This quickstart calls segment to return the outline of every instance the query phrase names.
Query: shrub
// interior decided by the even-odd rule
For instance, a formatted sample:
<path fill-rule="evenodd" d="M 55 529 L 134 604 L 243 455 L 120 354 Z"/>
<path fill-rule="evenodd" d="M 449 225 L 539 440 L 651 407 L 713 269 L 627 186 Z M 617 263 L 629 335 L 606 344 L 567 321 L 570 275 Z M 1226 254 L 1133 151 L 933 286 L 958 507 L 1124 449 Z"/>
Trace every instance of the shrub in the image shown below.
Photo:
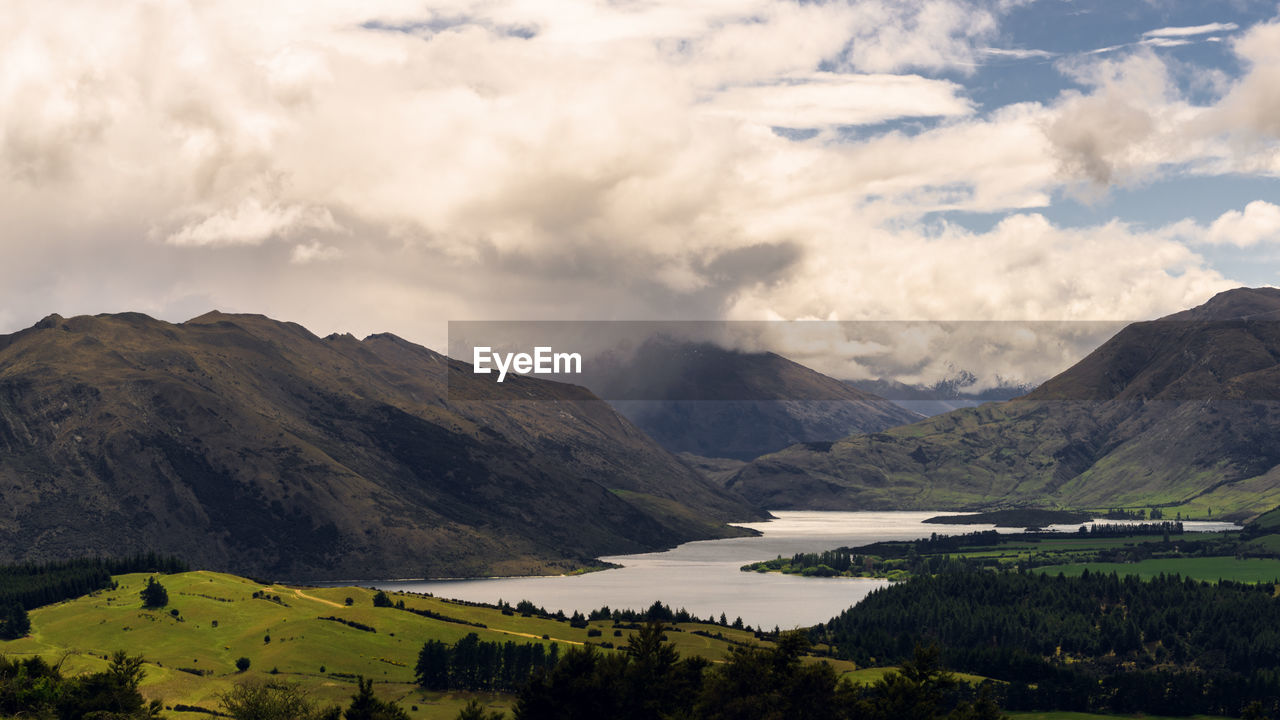
<path fill-rule="evenodd" d="M 250 666 L 251 662 L 249 658 L 242 656 L 236 660 L 235 665 L 239 672 L 244 672 L 248 670 Z"/>

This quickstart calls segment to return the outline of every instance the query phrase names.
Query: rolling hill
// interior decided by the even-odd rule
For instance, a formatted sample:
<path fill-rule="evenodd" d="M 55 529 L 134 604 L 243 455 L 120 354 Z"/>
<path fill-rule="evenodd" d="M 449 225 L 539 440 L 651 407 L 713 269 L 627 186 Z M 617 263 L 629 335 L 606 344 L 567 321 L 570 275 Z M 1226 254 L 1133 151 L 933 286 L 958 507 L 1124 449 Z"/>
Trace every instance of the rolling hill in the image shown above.
<path fill-rule="evenodd" d="M 1217 295 L 1202 306 L 1158 320 L 1131 324 L 1071 368 L 1018 399 L 955 411 L 881 433 L 848 437 L 838 442 L 796 445 L 753 461 L 728 480 L 728 485 L 764 507 L 846 509 L 983 509 L 1005 507 L 1107 508 L 1159 506 L 1202 517 L 1248 518 L 1280 502 L 1280 290 L 1242 288 Z"/>
<path fill-rule="evenodd" d="M 723 523 L 762 516 L 747 503 L 713 485 L 649 439 L 610 407 L 580 386 L 513 377 L 500 386 L 469 371 L 469 366 L 391 335 L 317 337 L 300 326 L 259 316 L 212 313 L 175 325 L 138 314 L 46 318 L 32 328 L 0 338 L 0 557 L 15 562 L 154 550 L 175 554 L 202 568 L 279 578 L 336 579 L 560 572 L 588 564 L 597 555 L 651 550 L 681 542 L 744 533 Z M 467 402 L 448 402 L 448 384 L 469 388 Z"/>
<path fill-rule="evenodd" d="M 587 642 L 624 646 L 634 630 L 615 630 L 613 620 L 597 620 L 583 627 L 537 615 L 505 614 L 496 608 L 410 594 L 393 593 L 391 597 L 416 612 L 373 606 L 374 591 L 363 587 L 305 587 L 269 585 L 228 574 L 199 571 L 158 577 L 169 593 L 169 605 L 159 609 L 140 608 L 139 593 L 149 574 L 116 575 L 117 587 L 31 611 L 33 634 L 20 640 L 0 641 L 0 652 L 15 660 L 35 653 L 61 665 L 67 675 L 105 670 L 109 654 L 118 649 L 146 658 L 142 694 L 176 708 L 164 717 L 209 720 L 210 714 L 189 709 L 222 710 L 218 696 L 240 680 L 277 680 L 299 684 L 320 704 L 348 705 L 358 675 L 375 681 L 378 697 L 399 704 L 413 720 L 453 719 L 471 696 L 505 709 L 513 701 L 510 694 L 423 690 L 415 684 L 414 668 L 425 639 L 454 644 L 472 632 L 483 642 L 558 644 L 560 652 Z M 683 623 L 668 634 L 681 653 L 719 661 L 734 644 L 757 641 L 752 632 L 699 623 Z M 859 679 L 852 663 L 835 661 L 835 668 Z M 238 672 L 234 662 L 241 656 L 251 660 L 249 671 Z"/>

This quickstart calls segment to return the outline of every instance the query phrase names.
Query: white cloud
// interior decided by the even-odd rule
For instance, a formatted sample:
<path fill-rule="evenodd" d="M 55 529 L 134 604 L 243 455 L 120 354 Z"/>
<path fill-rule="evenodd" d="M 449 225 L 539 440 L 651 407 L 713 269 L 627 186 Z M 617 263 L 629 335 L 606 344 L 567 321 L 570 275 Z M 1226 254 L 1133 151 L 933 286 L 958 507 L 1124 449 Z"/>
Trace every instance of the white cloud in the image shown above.
<path fill-rule="evenodd" d="M 334 260 L 342 257 L 344 253 L 339 248 L 325 245 L 318 241 L 312 241 L 307 243 L 296 244 L 291 251 L 290 262 L 294 264 L 307 264 L 312 262 Z"/>
<path fill-rule="evenodd" d="M 1165 27 L 1143 32 L 1143 38 L 1176 38 L 1234 31 L 1240 27 L 1235 23 L 1212 23 L 1192 26 Z"/>
<path fill-rule="evenodd" d="M 1263 243 L 1280 243 L 1280 206 L 1261 200 L 1255 200 L 1247 204 L 1243 210 L 1227 210 L 1206 227 L 1188 219 L 1170 226 L 1163 231 L 1167 236 L 1181 239 L 1192 244 L 1211 245 L 1229 245 L 1242 248 L 1251 247 Z"/>
<path fill-rule="evenodd" d="M 1255 25 L 1235 45 L 1236 51 L 1251 69 L 1234 81 L 1212 73 L 1197 74 L 1198 88 L 1218 94 L 1222 99 L 1205 106 L 1190 102 L 1174 79 L 1175 70 L 1152 50 L 1144 49 L 1113 59 L 1086 58 L 1060 62 L 1060 68 L 1088 90 L 1065 92 L 1050 109 L 1054 117 L 1045 129 L 1062 164 L 1063 176 L 1093 183 L 1094 189 L 1084 191 L 1086 195 L 1111 185 L 1153 180 L 1171 172 L 1213 175 L 1232 173 L 1280 174 L 1280 148 L 1274 140 L 1280 136 L 1280 107 L 1276 100 L 1280 85 L 1280 63 L 1267 58 L 1270 39 L 1280 40 L 1280 24 Z"/>
<path fill-rule="evenodd" d="M 1038 213 L 1013 214 L 987 232 L 976 233 L 958 227 L 866 228 L 825 233 L 821 252 L 807 256 L 805 264 L 783 282 L 739 295 L 730 313 L 731 319 L 783 318 L 819 318 L 845 321 L 898 320 L 927 322 L 886 325 L 878 332 L 862 328 L 883 350 L 842 351 L 827 327 L 798 342 L 785 325 L 760 345 L 786 348 L 789 355 L 839 377 L 876 377 L 878 368 L 917 367 L 912 379 L 928 383 L 951 376 L 958 369 L 972 370 L 988 383 L 998 377 L 1039 381 L 1061 370 L 1118 327 L 1108 323 L 1095 327 L 1089 321 L 1130 321 L 1158 317 L 1173 310 L 1192 306 L 1235 284 L 1213 270 L 1166 227 L 1146 232 L 1118 222 L 1083 228 L 1060 228 Z M 933 332 L 928 322 L 949 319 L 994 321 L 971 331 L 978 337 L 958 344 L 955 331 Z M 996 341 L 1006 331 L 1036 329 L 1037 322 L 1068 320 L 1074 324 L 1042 326 L 1034 342 L 1019 349 L 1010 344 L 1017 338 Z"/>
<path fill-rule="evenodd" d="M 1151 37 L 1140 40 L 1140 44 L 1154 47 L 1167 48 L 1179 47 L 1193 44 L 1193 41 L 1183 38 L 1155 37 Z"/>
<path fill-rule="evenodd" d="M 1280 242 L 1280 206 L 1259 200 L 1248 203 L 1242 211 L 1231 210 L 1223 214 L 1212 223 L 1206 236 L 1207 242 L 1214 244 L 1230 244 L 1239 247 L 1248 247 L 1263 242 Z"/>
<path fill-rule="evenodd" d="M 172 245 L 185 246 L 258 245 L 272 238 L 290 236 L 304 230 L 338 230 L 337 226 L 327 209 L 294 205 L 264 205 L 255 198 L 248 198 L 233 207 L 217 211 L 199 220 L 188 222 L 165 239 Z"/>
<path fill-rule="evenodd" d="M 987 47 L 981 49 L 982 54 L 995 57 L 1005 57 L 1017 59 L 1029 59 L 1034 58 L 1045 59 L 1057 56 L 1057 53 L 1038 49 L 1028 49 Z"/>
<path fill-rule="evenodd" d="M 1249 70 L 1213 110 L 1207 130 L 1234 133 L 1244 141 L 1262 139 L 1272 141 L 1280 137 L 1280 21 L 1253 26 L 1232 43 L 1236 54 L 1249 66 Z M 1254 163 L 1274 175 L 1280 175 L 1280 156 L 1273 141 L 1261 144 L 1248 142 L 1236 148 L 1242 161 Z"/>
<path fill-rule="evenodd" d="M 977 4 L 950 0 L 912 0 L 905 2 L 894 0 L 873 1 L 853 3 L 856 18 L 852 26 L 854 36 L 844 60 L 848 67 L 865 72 L 890 72 L 908 68 L 939 69 L 955 68 L 964 69 L 976 65 L 980 50 L 996 31 L 998 23 L 994 12 Z"/>
<path fill-rule="evenodd" d="M 952 117 L 972 113 L 972 103 L 959 96 L 962 88 L 955 83 L 925 78 L 915 75 L 849 75 L 830 73 L 815 73 L 803 76 L 789 76 L 774 84 L 731 88 L 718 94 L 710 104 L 710 111 L 742 118 L 750 122 L 773 126 L 807 128 L 834 125 L 855 125 L 876 123 L 904 117 Z"/>
<path fill-rule="evenodd" d="M 1141 180 L 1171 166 L 1238 170 L 1248 158 L 1272 160 L 1266 134 L 1277 116 L 1266 28 L 1243 32 L 1233 47 L 1254 65 L 1218 107 L 1195 107 L 1180 96 L 1152 51 L 1074 69 L 1085 88 L 1052 101 L 974 111 L 961 86 L 926 73 L 959 74 L 995 56 L 999 8 L 954 0 L 852 0 L 846 3 L 525 0 L 350 3 L 229 1 L 63 7 L 34 1 L 6 3 L 0 36 L 0 222 L 13 242 L 0 269 L 7 318 L 136 308 L 172 317 L 200 303 L 294 318 L 321 332 L 390 330 L 440 346 L 444 319 L 509 318 L 781 317 L 1050 318 L 1132 317 L 1180 309 L 1229 284 L 1178 241 L 1110 226 L 1074 231 L 1020 213 L 988 234 L 934 226 L 924 216 L 939 209 L 1002 213 L 1046 206 L 1066 183 Z M 944 119 L 936 125 L 849 138 L 830 127 L 925 115 Z M 809 143 L 778 138 L 767 125 L 823 128 Z"/>

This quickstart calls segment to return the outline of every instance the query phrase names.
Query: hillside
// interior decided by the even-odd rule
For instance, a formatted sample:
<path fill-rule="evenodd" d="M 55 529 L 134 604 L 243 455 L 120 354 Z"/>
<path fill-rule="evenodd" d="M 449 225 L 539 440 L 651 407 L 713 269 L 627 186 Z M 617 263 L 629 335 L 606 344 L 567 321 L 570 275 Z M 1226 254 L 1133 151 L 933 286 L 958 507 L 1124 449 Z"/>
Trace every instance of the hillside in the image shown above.
<path fill-rule="evenodd" d="M 1079 508 L 1159 506 L 1200 517 L 1248 518 L 1280 502 L 1280 289 L 1237 289 L 1219 295 L 1197 308 L 1158 320 L 1130 325 L 1074 366 L 1021 398 L 948 413 L 882 433 L 849 437 L 838 442 L 793 446 L 750 463 L 729 480 L 729 485 L 768 508 L 879 509 L 981 509 L 1013 506 Z"/>
<path fill-rule="evenodd" d="M 500 610 L 429 597 L 391 593 L 392 601 L 403 601 L 408 608 L 438 614 L 437 619 L 390 607 L 373 607 L 373 590 L 355 587 L 315 588 L 263 584 L 231 575 L 200 571 L 158 577 L 168 590 L 169 604 L 160 610 L 141 609 L 139 595 L 148 574 L 118 575 L 119 587 L 31 611 L 33 635 L 19 640 L 0 641 L 0 653 L 13 659 L 37 652 L 53 663 L 61 660 L 68 675 L 106 668 L 105 656 L 118 649 L 146 658 L 143 694 L 164 702 L 219 710 L 218 695 L 243 678 L 271 678 L 300 683 L 319 702 L 345 705 L 355 690 L 355 675 L 373 678 L 378 696 L 399 703 L 414 720 L 453 719 L 472 692 L 426 692 L 414 684 L 414 669 L 423 641 L 431 639 L 453 644 L 471 632 L 485 642 L 558 644 L 560 652 L 588 641 L 624 646 L 632 630 L 615 628 L 612 620 L 598 620 L 578 629 L 563 621 L 536 616 L 504 615 Z M 681 653 L 720 661 L 734 642 L 755 641 L 754 633 L 715 625 L 684 623 L 668 634 Z M 165 717 L 207 719 L 207 713 L 165 712 Z M 509 705 L 510 696 L 479 694 L 499 706 Z M 252 662 L 247 673 L 236 672 L 235 661 L 244 656 Z M 835 663 L 838 670 L 852 670 L 851 663 Z"/>
<path fill-rule="evenodd" d="M 515 377 L 500 386 L 469 372 L 468 366 L 391 335 L 317 337 L 300 326 L 251 315 L 214 313 L 175 325 L 137 314 L 47 318 L 29 329 L 0 338 L 0 556 L 6 560 L 46 559 L 155 550 L 175 554 L 201 567 L 279 578 L 327 579 L 442 576 L 559 571 L 582 566 L 598 555 L 649 550 L 685 541 L 740 533 L 723 522 L 760 517 L 751 507 L 707 482 L 586 390 L 576 386 Z M 473 384 L 466 403 L 447 403 L 446 383 Z"/>
<path fill-rule="evenodd" d="M 597 364 L 593 373 L 582 381 L 668 450 L 704 457 L 748 460 L 799 442 L 834 440 L 856 432 L 873 432 L 919 420 L 920 415 L 773 353 L 752 353 L 729 350 L 707 343 L 689 343 L 653 337 L 627 358 Z"/>

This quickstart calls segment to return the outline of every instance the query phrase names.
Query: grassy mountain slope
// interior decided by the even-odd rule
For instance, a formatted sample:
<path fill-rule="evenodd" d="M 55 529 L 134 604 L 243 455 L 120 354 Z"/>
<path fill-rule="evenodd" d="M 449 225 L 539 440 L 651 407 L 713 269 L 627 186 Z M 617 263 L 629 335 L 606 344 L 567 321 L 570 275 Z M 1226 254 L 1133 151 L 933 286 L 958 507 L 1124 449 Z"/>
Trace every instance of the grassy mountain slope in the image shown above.
<path fill-rule="evenodd" d="M 1198 308 L 1160 320 L 1130 325 L 1073 367 L 1019 399 L 956 411 L 881 433 L 850 437 L 838 442 L 793 446 L 744 466 L 728 483 L 752 500 L 770 508 L 988 508 L 1010 506 L 1090 508 L 1157 505 L 1200 516 L 1246 518 L 1280 503 L 1280 318 L 1280 290 L 1265 288 L 1225 292 Z"/>
<path fill-rule="evenodd" d="M 700 477 L 582 387 L 514 377 L 500 386 L 470 372 L 468 366 L 390 335 L 316 337 L 298 325 L 255 316 L 212 313 L 175 326 L 136 314 L 47 319 L 30 329 L 0 338 L 0 556 L 14 561 L 153 550 L 174 553 L 202 567 L 277 577 L 328 579 L 538 572 L 579 566 L 600 554 L 637 551 L 739 532 L 722 522 L 760 514 Z M 467 388 L 468 402 L 449 403 L 448 384 Z"/>

